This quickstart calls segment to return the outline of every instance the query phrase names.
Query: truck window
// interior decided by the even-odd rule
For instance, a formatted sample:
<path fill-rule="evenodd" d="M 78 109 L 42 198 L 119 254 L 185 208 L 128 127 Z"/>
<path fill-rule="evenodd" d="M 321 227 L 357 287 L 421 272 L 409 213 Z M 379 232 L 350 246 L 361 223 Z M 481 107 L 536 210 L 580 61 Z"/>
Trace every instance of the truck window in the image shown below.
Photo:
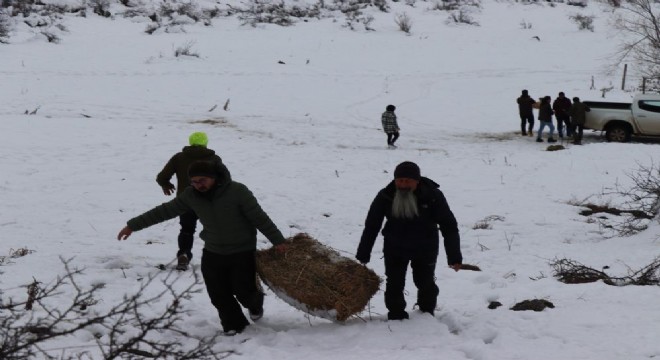
<path fill-rule="evenodd" d="M 659 112 L 660 114 L 660 100 L 640 100 L 638 103 L 639 108 L 643 110 L 654 112 Z"/>

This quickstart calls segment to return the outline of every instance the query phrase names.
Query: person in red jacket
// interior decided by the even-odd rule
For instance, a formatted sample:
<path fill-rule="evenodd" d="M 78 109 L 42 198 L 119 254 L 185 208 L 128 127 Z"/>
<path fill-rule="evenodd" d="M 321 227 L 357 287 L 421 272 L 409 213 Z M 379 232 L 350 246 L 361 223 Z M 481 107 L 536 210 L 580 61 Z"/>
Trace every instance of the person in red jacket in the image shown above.
<path fill-rule="evenodd" d="M 386 279 L 385 304 L 388 310 L 388 320 L 399 320 L 408 319 L 404 294 L 407 269 L 410 264 L 414 283 L 418 290 L 417 297 L 417 305 L 420 311 L 433 315 L 436 307 L 439 289 L 435 282 L 435 271 L 439 248 L 438 226 L 443 236 L 448 265 L 457 272 L 461 268 L 462 258 L 460 247 L 460 238 L 456 220 L 437 184 L 432 180 L 421 176 L 418 165 L 409 161 L 401 162 L 395 169 L 393 180 L 377 194 L 370 207 L 356 255 L 356 259 L 364 264 L 369 263 L 372 249 L 384 220 L 387 219 L 382 231 L 384 242 L 383 249 Z"/>
<path fill-rule="evenodd" d="M 188 170 L 191 164 L 199 160 L 223 163 L 221 159 L 213 150 L 207 148 L 208 138 L 204 132 L 194 132 L 189 137 L 189 146 L 185 146 L 181 151 L 172 156 L 158 175 L 157 174 L 156 181 L 161 187 L 165 195 L 169 196 L 173 194 L 175 190 L 177 195 L 183 192 L 184 189 L 190 185 L 190 180 L 188 176 Z M 187 270 L 192 256 L 192 249 L 198 216 L 192 211 L 180 215 L 179 220 L 181 228 L 178 237 L 177 266 L 177 270 L 183 271 Z M 171 179 L 175 174 L 178 182 L 176 187 L 171 183 Z"/>

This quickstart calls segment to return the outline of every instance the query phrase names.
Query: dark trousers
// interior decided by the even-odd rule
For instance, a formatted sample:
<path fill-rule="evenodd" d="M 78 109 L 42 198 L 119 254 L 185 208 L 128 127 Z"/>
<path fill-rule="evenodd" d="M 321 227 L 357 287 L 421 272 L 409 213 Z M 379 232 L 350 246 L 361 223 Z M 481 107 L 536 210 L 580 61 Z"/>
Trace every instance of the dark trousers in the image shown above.
<path fill-rule="evenodd" d="M 523 134 L 527 134 L 527 132 L 532 132 L 532 131 L 534 124 L 534 118 L 533 114 L 526 115 L 520 114 L 521 124 L 520 122 L 521 132 Z M 526 126 L 528 123 L 528 127 L 526 131 Z"/>
<path fill-rule="evenodd" d="M 439 290 L 435 282 L 435 271 L 437 254 L 426 254 L 410 258 L 406 258 L 395 255 L 385 255 L 385 269 L 386 279 L 385 304 L 389 312 L 395 316 L 404 312 L 406 307 L 406 302 L 404 296 L 405 282 L 408 265 L 410 264 L 412 271 L 413 281 L 418 290 L 417 295 L 417 304 L 421 311 L 432 313 L 436 307 Z"/>
<path fill-rule="evenodd" d="M 561 116 L 556 116 L 557 124 L 557 131 L 559 135 L 559 137 L 563 137 L 563 133 L 564 125 L 566 126 L 566 132 L 567 136 L 571 136 L 573 132 L 571 125 L 570 118 L 571 117 L 563 115 Z"/>
<path fill-rule="evenodd" d="M 575 141 L 576 139 L 579 143 L 582 140 L 583 134 L 584 125 L 582 124 L 578 125 L 576 125 L 575 124 L 574 129 L 577 128 L 577 132 L 575 135 Z M 575 133 L 575 129 L 573 132 Z"/>
<path fill-rule="evenodd" d="M 394 143 L 399 137 L 399 132 L 390 132 L 392 133 L 387 133 L 387 141 L 388 145 L 394 145 Z"/>
<path fill-rule="evenodd" d="M 255 250 L 227 255 L 216 254 L 203 249 L 201 268 L 207 291 L 212 303 L 217 310 L 224 331 L 235 330 L 240 333 L 249 323 L 242 311 L 241 305 L 246 308 L 255 310 L 261 307 L 264 294 L 257 289 L 256 276 L 256 267 Z"/>
<path fill-rule="evenodd" d="M 178 246 L 177 257 L 183 254 L 187 255 L 188 259 L 192 259 L 192 250 L 194 238 L 194 235 L 198 218 L 196 214 L 192 211 L 180 215 L 179 220 L 181 228 L 178 238 Z"/>

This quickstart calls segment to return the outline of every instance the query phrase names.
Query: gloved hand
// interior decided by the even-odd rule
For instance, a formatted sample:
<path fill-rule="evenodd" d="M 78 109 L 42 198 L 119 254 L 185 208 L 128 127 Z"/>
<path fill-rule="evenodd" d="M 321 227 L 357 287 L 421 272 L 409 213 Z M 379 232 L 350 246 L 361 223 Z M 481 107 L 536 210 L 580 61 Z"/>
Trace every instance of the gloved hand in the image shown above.
<path fill-rule="evenodd" d="M 169 196 L 169 195 L 173 194 L 174 190 L 175 190 L 175 186 L 173 184 L 169 183 L 168 185 L 164 186 L 162 186 L 162 189 L 164 194 Z"/>

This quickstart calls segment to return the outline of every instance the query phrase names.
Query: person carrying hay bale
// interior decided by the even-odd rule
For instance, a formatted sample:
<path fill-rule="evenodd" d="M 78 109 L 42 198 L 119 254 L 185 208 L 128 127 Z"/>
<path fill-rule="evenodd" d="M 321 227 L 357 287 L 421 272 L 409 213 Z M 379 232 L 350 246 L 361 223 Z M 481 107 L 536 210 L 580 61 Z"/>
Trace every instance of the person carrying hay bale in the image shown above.
<path fill-rule="evenodd" d="M 445 250 L 449 266 L 457 271 L 461 268 L 462 258 L 460 247 L 460 238 L 456 220 L 437 184 L 432 180 L 421 176 L 419 167 L 415 163 L 407 161 L 401 163 L 395 168 L 393 180 L 377 194 L 370 207 L 356 255 L 356 259 L 364 264 L 369 263 L 372 249 L 385 217 L 387 220 L 382 231 L 384 239 L 383 249 L 386 279 L 385 304 L 388 310 L 388 320 L 401 320 L 409 318 L 404 297 L 405 281 L 408 264 L 412 267 L 413 280 L 418 290 L 417 297 L 417 304 L 421 312 L 434 314 L 439 290 L 435 282 L 435 269 L 439 248 L 438 224 L 443 237 Z"/>
<path fill-rule="evenodd" d="M 309 314 L 335 321 L 343 321 L 362 311 L 379 288 L 381 279 L 371 270 L 352 259 L 343 256 L 333 249 L 329 248 L 307 234 L 301 233 L 285 240 L 286 252 L 285 257 L 274 248 L 257 251 L 257 272 L 266 285 L 279 297 L 292 306 Z"/>
<path fill-rule="evenodd" d="M 255 257 L 257 242 L 256 233 L 258 229 L 281 252 L 285 252 L 284 236 L 260 206 L 251 191 L 243 184 L 233 181 L 227 168 L 220 162 L 196 161 L 189 166 L 188 175 L 192 186 L 188 187 L 174 199 L 158 206 L 130 220 L 117 236 L 118 240 L 126 240 L 132 233 L 173 218 L 190 211 L 195 212 L 204 228 L 200 236 L 205 242 L 201 262 L 201 269 L 207 291 L 212 303 L 218 312 L 225 335 L 234 335 L 243 331 L 249 323 L 242 311 L 241 305 L 248 309 L 250 317 L 254 322 L 262 317 L 264 295 L 257 286 Z"/>

